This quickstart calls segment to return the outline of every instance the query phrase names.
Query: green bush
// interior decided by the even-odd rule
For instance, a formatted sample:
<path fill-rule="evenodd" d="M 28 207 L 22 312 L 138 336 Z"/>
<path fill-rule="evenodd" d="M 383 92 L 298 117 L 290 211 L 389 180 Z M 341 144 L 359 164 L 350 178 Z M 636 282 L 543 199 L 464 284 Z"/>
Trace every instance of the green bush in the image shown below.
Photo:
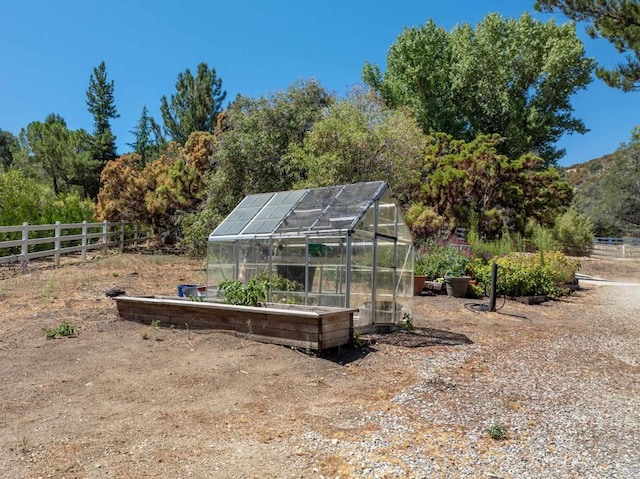
<path fill-rule="evenodd" d="M 498 265 L 497 288 L 498 293 L 509 297 L 526 296 L 545 296 L 556 298 L 569 292 L 561 286 L 572 280 L 579 267 L 579 263 L 558 252 L 543 252 L 534 254 L 528 254 L 514 253 L 494 260 Z M 470 265 L 473 277 L 486 288 L 490 287 L 491 279 L 491 263 L 487 263 L 479 259 L 475 259 Z"/>
<path fill-rule="evenodd" d="M 568 255 L 573 256 L 589 256 L 593 248 L 594 237 L 593 230 L 593 223 L 589 218 L 572 207 L 565 213 L 557 218 L 554 226 L 553 233 L 556 240 L 561 246 L 563 252 Z"/>
<path fill-rule="evenodd" d="M 561 249 L 559 244 L 554 237 L 553 230 L 538 224 L 531 225 L 531 240 L 537 251 L 560 251 Z"/>
<path fill-rule="evenodd" d="M 449 275 L 462 275 L 466 274 L 467 265 L 470 257 L 457 248 L 449 245 L 439 245 L 432 241 L 429 241 L 419 248 L 414 259 L 414 273 L 434 280 Z"/>
<path fill-rule="evenodd" d="M 179 221 L 182 228 L 182 237 L 179 244 L 184 248 L 187 255 L 195 257 L 204 256 L 206 252 L 208 236 L 223 219 L 220 215 L 216 213 L 210 208 L 203 208 L 197 212 L 185 214 L 180 217 Z"/>
<path fill-rule="evenodd" d="M 266 300 L 269 286 L 269 283 L 258 278 L 252 278 L 245 283 L 237 280 L 233 281 L 229 280 L 221 282 L 219 286 L 220 291 L 223 291 L 225 296 L 225 303 L 234 305 L 251 306 L 261 306 L 261 303 Z"/>
<path fill-rule="evenodd" d="M 514 252 L 523 250 L 523 241 L 520 234 L 515 234 L 511 235 L 507 229 L 504 227 L 500 238 L 493 240 L 482 240 L 475 229 L 471 229 L 467 236 L 467 240 L 475 256 L 481 257 L 487 260 L 492 258 L 506 255 Z"/>

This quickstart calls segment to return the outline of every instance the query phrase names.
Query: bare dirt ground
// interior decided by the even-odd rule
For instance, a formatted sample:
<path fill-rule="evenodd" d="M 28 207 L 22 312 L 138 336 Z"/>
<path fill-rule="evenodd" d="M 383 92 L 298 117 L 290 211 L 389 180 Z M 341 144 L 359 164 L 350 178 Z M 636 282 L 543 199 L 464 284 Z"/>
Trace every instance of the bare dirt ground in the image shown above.
<path fill-rule="evenodd" d="M 640 356 L 640 288 L 626 288 L 622 300 L 617 300 L 611 287 L 591 287 L 563 300 L 530 307 L 507 300 L 499 313 L 475 313 L 464 307 L 469 300 L 440 297 L 416 297 L 414 323 L 419 328 L 413 336 L 402 332 L 374 338 L 374 344 L 316 355 L 284 347 L 248 341 L 230 333 L 159 329 L 119 320 L 113 301 L 104 295 L 109 288 L 124 288 L 128 294 L 174 294 L 177 283 L 204 283 L 204 262 L 169 256 L 114 254 L 54 269 L 35 265 L 26 275 L 0 270 L 0 476 L 4 478 L 203 478 L 494 477 L 640 477 Z M 583 273 L 628 281 L 640 281 L 639 261 L 583 260 Z M 59 326 L 64 320 L 78 327 L 77 337 L 49 340 L 41 335 L 42 328 Z M 502 426 L 508 438 L 502 441 L 492 440 L 486 432 L 490 426 Z"/>

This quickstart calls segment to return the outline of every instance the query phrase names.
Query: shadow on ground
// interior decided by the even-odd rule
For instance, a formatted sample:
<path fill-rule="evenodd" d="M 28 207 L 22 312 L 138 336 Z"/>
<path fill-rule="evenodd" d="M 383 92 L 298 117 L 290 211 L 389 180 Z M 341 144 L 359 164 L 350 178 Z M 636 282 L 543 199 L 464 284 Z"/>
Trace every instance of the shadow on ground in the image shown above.
<path fill-rule="evenodd" d="M 402 329 L 387 333 L 369 334 L 364 335 L 358 339 L 359 345 L 353 344 L 329 349 L 312 354 L 317 357 L 343 366 L 365 358 L 368 354 L 376 352 L 374 344 L 385 344 L 409 348 L 416 348 L 432 346 L 456 346 L 473 344 L 472 340 L 465 335 L 448 331 L 429 328 L 414 328 L 410 330 Z M 309 354 L 305 351 L 299 350 L 305 354 Z"/>
<path fill-rule="evenodd" d="M 448 331 L 429 328 L 414 328 L 411 330 L 398 330 L 390 333 L 371 335 L 369 337 L 379 343 L 412 348 L 435 346 L 443 345 L 450 346 L 455 346 L 473 344 L 473 341 L 465 335 Z"/>
<path fill-rule="evenodd" d="M 357 361 L 364 358 L 369 354 L 378 351 L 367 344 L 359 346 L 355 345 L 350 345 L 328 349 L 317 353 L 317 357 L 330 361 L 343 366 Z"/>

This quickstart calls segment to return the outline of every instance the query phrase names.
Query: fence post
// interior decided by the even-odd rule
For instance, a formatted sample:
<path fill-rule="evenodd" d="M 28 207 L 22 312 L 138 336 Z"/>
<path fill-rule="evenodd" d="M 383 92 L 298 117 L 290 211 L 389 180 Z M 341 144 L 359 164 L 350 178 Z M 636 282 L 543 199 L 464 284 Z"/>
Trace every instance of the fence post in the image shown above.
<path fill-rule="evenodd" d="M 61 243 L 60 239 L 61 233 L 61 225 L 60 221 L 56 221 L 55 226 L 55 231 L 54 238 L 55 236 L 54 247 L 55 264 L 58 268 L 60 265 L 60 251 Z"/>
<path fill-rule="evenodd" d="M 124 220 L 121 220 L 121 224 L 120 225 L 121 229 L 120 240 L 120 253 L 124 253 L 125 243 L 125 224 Z"/>
<path fill-rule="evenodd" d="M 108 241 L 109 237 L 108 232 L 108 221 L 104 219 L 103 226 L 103 254 L 105 255 L 107 254 L 108 246 Z"/>
<path fill-rule="evenodd" d="M 138 246 L 139 230 L 139 224 L 137 223 L 135 224 L 134 241 L 134 248 L 137 248 Z"/>
<path fill-rule="evenodd" d="M 23 221 L 22 228 L 22 236 L 21 257 L 21 261 L 22 271 L 26 273 L 28 266 L 28 251 L 29 229 L 29 223 Z"/>
<path fill-rule="evenodd" d="M 626 256 L 625 244 L 623 244 L 622 247 L 622 257 L 625 258 Z"/>
<path fill-rule="evenodd" d="M 86 260 L 87 254 L 87 246 L 88 242 L 87 235 L 88 233 L 87 222 L 86 220 L 82 222 L 82 244 L 81 242 L 82 248 L 82 260 Z"/>

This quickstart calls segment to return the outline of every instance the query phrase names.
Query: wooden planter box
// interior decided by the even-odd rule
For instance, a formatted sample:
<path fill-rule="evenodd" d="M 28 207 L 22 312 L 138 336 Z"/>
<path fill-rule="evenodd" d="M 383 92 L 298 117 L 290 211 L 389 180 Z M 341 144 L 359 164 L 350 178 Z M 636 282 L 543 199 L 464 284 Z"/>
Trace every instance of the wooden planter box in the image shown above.
<path fill-rule="evenodd" d="M 153 321 L 159 321 L 159 325 L 183 327 L 187 324 L 191 329 L 219 329 L 235 331 L 255 340 L 307 349 L 320 350 L 350 344 L 353 337 L 353 315 L 356 309 L 347 309 L 312 307 L 304 307 L 292 305 L 271 305 L 264 307 L 237 306 L 220 303 L 187 301 L 187 300 L 146 297 L 119 296 L 115 298 L 119 315 L 123 319 L 149 324 Z"/>
<path fill-rule="evenodd" d="M 521 303 L 529 305 L 540 304 L 546 301 L 547 297 L 542 295 L 540 296 L 525 296 L 515 297 L 515 300 Z"/>

